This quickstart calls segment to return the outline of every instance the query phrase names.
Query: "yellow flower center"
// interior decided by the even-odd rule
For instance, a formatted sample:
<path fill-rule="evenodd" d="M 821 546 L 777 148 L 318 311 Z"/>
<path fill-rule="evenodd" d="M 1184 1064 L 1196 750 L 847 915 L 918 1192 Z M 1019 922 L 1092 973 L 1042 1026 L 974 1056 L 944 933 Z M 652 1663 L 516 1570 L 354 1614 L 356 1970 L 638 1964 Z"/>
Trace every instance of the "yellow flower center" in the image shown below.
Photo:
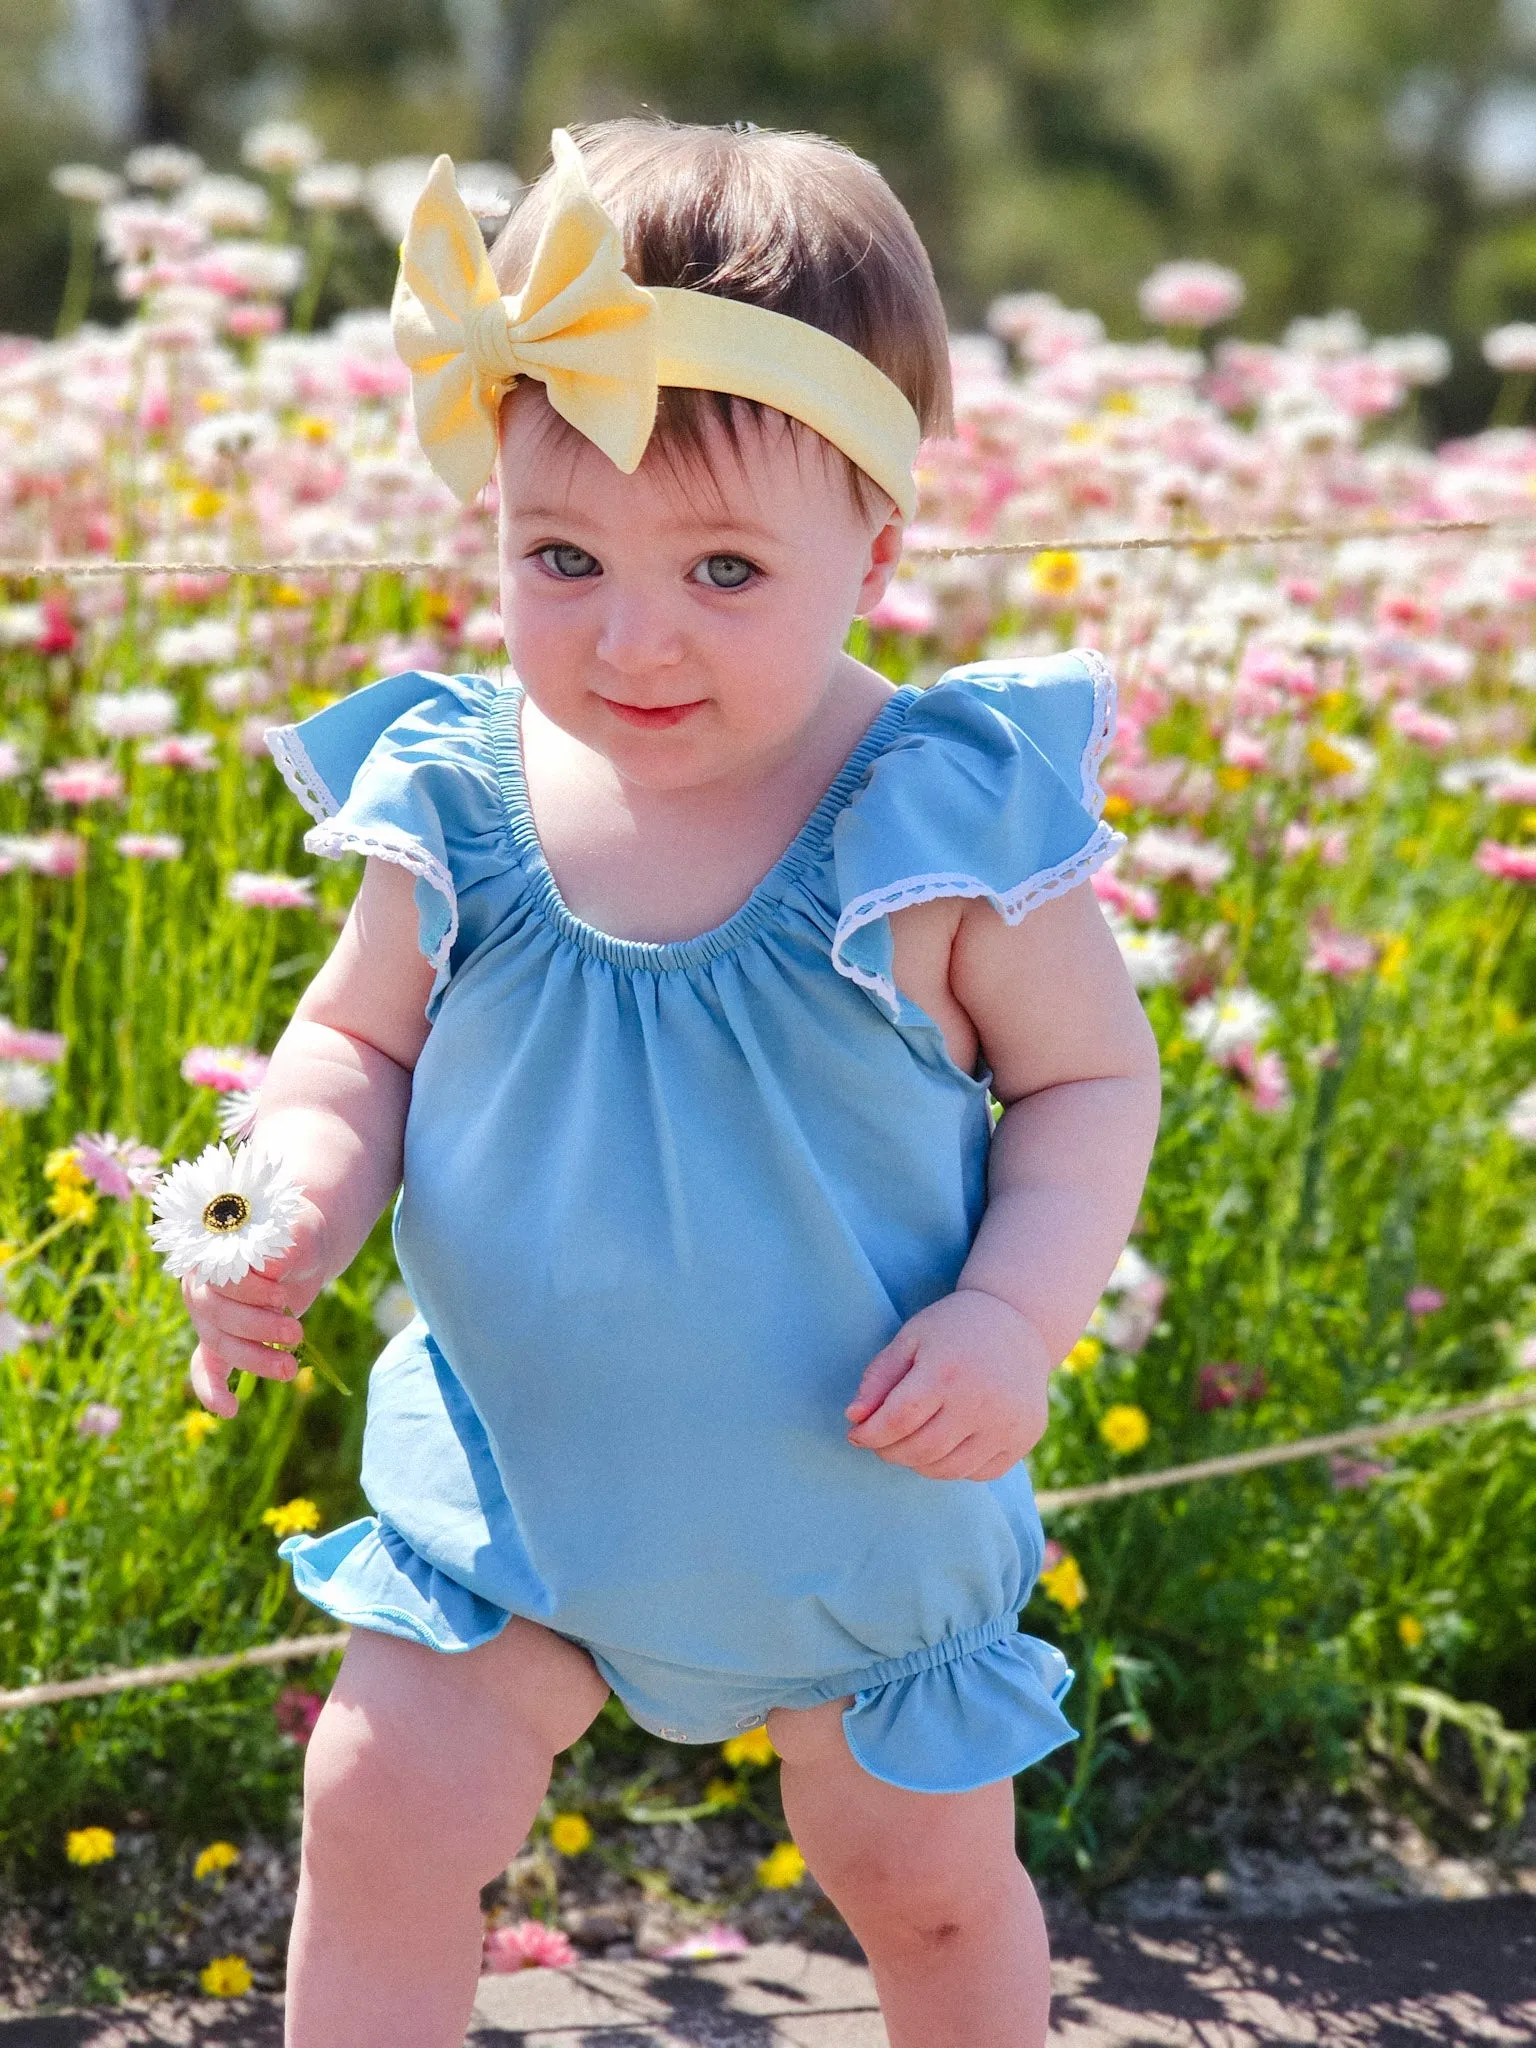
<path fill-rule="evenodd" d="M 205 1207 L 202 1217 L 203 1226 L 208 1231 L 223 1234 L 241 1229 L 250 1220 L 251 1208 L 245 1197 L 237 1193 L 229 1192 L 214 1197 Z"/>

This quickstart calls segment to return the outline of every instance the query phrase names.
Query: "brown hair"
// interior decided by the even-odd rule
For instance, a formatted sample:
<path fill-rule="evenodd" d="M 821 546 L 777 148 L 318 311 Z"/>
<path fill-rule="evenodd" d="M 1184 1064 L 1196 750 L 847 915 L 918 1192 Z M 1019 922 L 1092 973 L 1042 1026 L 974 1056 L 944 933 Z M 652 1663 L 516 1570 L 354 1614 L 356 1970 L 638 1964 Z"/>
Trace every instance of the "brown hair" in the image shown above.
<path fill-rule="evenodd" d="M 949 433 L 953 425 L 947 325 L 930 262 L 909 216 L 878 170 L 845 146 L 816 134 L 626 118 L 571 126 L 594 194 L 619 227 L 628 275 L 644 286 L 690 288 L 758 305 L 813 325 L 852 346 L 890 377 L 912 404 L 925 435 Z M 739 458 L 738 406 L 760 422 L 767 407 L 729 394 L 662 387 L 652 443 L 697 468 L 704 468 L 706 421 L 712 407 Z M 526 193 L 489 253 L 502 292 L 512 296 L 525 281 L 547 209 L 552 172 L 546 172 Z M 855 503 L 871 514 L 882 494 L 850 459 L 841 455 Z M 552 410 L 552 429 L 573 433 Z M 791 418 L 790 430 L 811 431 Z"/>

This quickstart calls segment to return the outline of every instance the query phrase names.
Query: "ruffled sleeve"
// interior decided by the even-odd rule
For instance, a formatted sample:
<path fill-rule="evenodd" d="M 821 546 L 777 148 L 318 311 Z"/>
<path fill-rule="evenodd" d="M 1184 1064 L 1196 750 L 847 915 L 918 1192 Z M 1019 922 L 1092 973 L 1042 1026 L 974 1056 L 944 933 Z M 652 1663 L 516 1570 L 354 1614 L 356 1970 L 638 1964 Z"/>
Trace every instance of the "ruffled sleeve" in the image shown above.
<path fill-rule="evenodd" d="M 495 774 L 483 738 L 484 719 L 497 691 L 488 677 L 409 671 L 370 684 L 299 722 L 269 730 L 265 740 L 286 783 L 317 822 L 303 837 L 306 851 L 327 859 L 360 852 L 397 864 L 414 875 L 419 949 L 438 972 L 425 1011 L 433 1018 L 453 966 L 465 891 L 508 864 Z"/>
<path fill-rule="evenodd" d="M 891 912 L 940 897 L 986 898 L 1010 924 L 1090 875 L 1125 844 L 1124 836 L 1099 819 L 1105 797 L 1096 776 L 1115 729 L 1116 689 L 1108 667 L 1096 651 L 1079 649 L 1057 656 L 987 660 L 954 669 L 916 699 L 897 737 L 872 763 L 865 783 L 840 814 L 833 832 L 833 855 L 839 910 L 831 957 L 836 970 L 865 989 L 899 1024 L 909 1009 L 894 985 Z"/>

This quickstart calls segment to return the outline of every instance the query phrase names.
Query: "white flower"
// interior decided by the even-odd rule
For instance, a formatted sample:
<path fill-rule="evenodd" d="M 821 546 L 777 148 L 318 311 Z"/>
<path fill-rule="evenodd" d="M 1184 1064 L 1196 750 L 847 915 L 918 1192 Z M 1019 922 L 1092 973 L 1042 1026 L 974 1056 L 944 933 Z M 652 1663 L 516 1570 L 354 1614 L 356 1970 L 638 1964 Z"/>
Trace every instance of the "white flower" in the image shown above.
<path fill-rule="evenodd" d="M 253 1087 L 232 1090 L 222 1096 L 219 1102 L 217 1114 L 220 1131 L 225 1141 L 232 1145 L 243 1143 L 251 1137 L 259 1101 L 259 1089 Z"/>
<path fill-rule="evenodd" d="M 249 166 L 266 174 L 289 173 L 302 170 L 318 162 L 323 153 L 323 145 L 310 129 L 298 122 L 273 120 L 258 124 L 244 134 L 241 145 L 242 160 Z"/>
<path fill-rule="evenodd" d="M 115 174 L 93 165 L 85 164 L 66 164 L 55 167 L 50 174 L 49 181 L 53 189 L 67 200 L 93 206 L 101 206 L 119 198 L 124 190 L 122 179 Z"/>
<path fill-rule="evenodd" d="M 1236 988 L 1218 998 L 1204 998 L 1190 1007 L 1185 1016 L 1184 1027 L 1191 1038 L 1204 1045 L 1214 1060 L 1224 1062 L 1240 1049 L 1257 1044 L 1264 1036 L 1275 1016 L 1274 1007 L 1250 988 Z"/>
<path fill-rule="evenodd" d="M 1521 1143 L 1536 1144 L 1536 1084 L 1532 1084 L 1522 1091 L 1509 1106 L 1504 1118 L 1506 1129 Z"/>
<path fill-rule="evenodd" d="M 160 190 L 176 190 L 200 176 L 204 167 L 200 156 L 173 144 L 163 143 L 143 145 L 130 151 L 124 163 L 124 170 L 131 184 Z"/>
<path fill-rule="evenodd" d="M 1404 335 L 1380 338 L 1371 344 L 1369 356 L 1391 369 L 1409 386 L 1427 386 L 1441 382 L 1451 371 L 1453 359 L 1449 345 L 1438 335 L 1417 332 Z"/>
<path fill-rule="evenodd" d="M 241 178 L 219 174 L 207 174 L 185 189 L 176 204 L 206 226 L 219 233 L 254 234 L 265 230 L 270 212 L 270 202 L 264 189 Z"/>
<path fill-rule="evenodd" d="M 374 1305 L 372 1319 L 377 1329 L 387 1338 L 391 1338 L 407 1327 L 417 1314 L 414 1302 L 403 1283 L 397 1281 L 383 1288 Z"/>
<path fill-rule="evenodd" d="M 168 627 L 162 630 L 155 643 L 154 653 L 158 664 L 167 669 L 225 664 L 233 660 L 238 650 L 239 638 L 237 627 L 228 620 L 205 618 L 188 625 Z"/>
<path fill-rule="evenodd" d="M 83 701 L 87 716 L 98 732 L 110 739 L 158 736 L 171 730 L 177 723 L 178 703 L 171 693 L 160 689 L 146 688 L 88 697 Z"/>
<path fill-rule="evenodd" d="M 53 1092 L 53 1077 L 42 1067 L 26 1060 L 0 1061 L 0 1107 L 26 1114 L 46 1106 Z"/>
<path fill-rule="evenodd" d="M 194 1161 L 181 1161 L 158 1181 L 152 1198 L 156 1221 L 148 1233 L 172 1277 L 194 1276 L 214 1285 L 232 1284 L 283 1252 L 294 1243 L 292 1225 L 302 1210 L 302 1193 L 279 1162 L 249 1145 L 233 1150 L 214 1142 Z"/>
<path fill-rule="evenodd" d="M 1485 358 L 1493 368 L 1505 373 L 1536 370 L 1536 323 L 1512 323 L 1490 331 L 1483 336 L 1482 348 Z"/>
<path fill-rule="evenodd" d="M 1339 308 L 1328 315 L 1318 317 L 1302 316 L 1292 320 L 1285 330 L 1282 339 L 1284 348 L 1305 355 L 1327 358 L 1347 357 L 1363 352 L 1369 341 L 1367 332 L 1355 312 Z"/>
<path fill-rule="evenodd" d="M 294 197 L 299 205 L 318 211 L 337 211 L 359 205 L 363 192 L 363 173 L 358 165 L 342 162 L 315 164 L 299 173 L 294 185 Z"/>
<path fill-rule="evenodd" d="M 1177 934 L 1157 929 L 1140 930 L 1123 926 L 1115 932 L 1116 941 L 1134 987 L 1140 990 L 1166 985 L 1176 978 L 1181 964 L 1183 945 Z"/>

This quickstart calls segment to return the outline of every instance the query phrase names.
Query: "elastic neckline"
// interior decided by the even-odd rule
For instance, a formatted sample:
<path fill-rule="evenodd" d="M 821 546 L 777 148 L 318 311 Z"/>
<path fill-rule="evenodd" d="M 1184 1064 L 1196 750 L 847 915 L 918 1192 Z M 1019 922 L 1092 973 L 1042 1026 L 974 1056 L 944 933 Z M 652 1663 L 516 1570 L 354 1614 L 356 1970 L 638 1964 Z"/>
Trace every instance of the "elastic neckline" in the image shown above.
<path fill-rule="evenodd" d="M 520 727 L 523 686 L 513 681 L 497 693 L 486 720 L 490 749 L 511 833 L 540 913 L 564 937 L 585 952 L 618 967 L 656 972 L 678 971 L 705 964 L 737 948 L 767 923 L 787 888 L 821 857 L 837 816 L 852 795 L 869 764 L 888 743 L 922 693 L 916 685 L 901 686 L 882 707 L 800 830 L 736 912 L 719 925 L 686 940 L 659 942 L 619 939 L 583 921 L 566 905 L 545 858 L 534 821 L 524 771 Z"/>

